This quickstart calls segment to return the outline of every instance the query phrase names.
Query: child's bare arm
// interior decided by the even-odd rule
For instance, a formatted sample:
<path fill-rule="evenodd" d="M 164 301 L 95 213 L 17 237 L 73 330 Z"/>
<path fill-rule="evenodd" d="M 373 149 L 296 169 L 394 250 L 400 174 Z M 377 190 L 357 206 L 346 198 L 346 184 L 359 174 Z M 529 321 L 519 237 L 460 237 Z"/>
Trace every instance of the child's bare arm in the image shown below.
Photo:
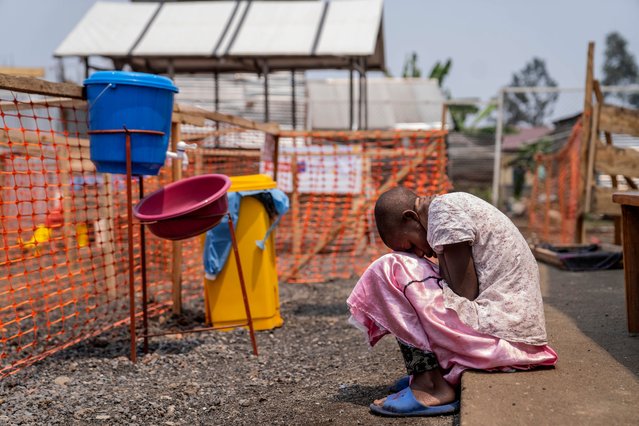
<path fill-rule="evenodd" d="M 443 246 L 443 253 L 438 256 L 441 274 L 448 284 L 451 289 L 457 294 L 470 300 L 475 300 L 479 292 L 477 276 L 473 259 L 471 246 L 466 242 L 452 244 Z"/>

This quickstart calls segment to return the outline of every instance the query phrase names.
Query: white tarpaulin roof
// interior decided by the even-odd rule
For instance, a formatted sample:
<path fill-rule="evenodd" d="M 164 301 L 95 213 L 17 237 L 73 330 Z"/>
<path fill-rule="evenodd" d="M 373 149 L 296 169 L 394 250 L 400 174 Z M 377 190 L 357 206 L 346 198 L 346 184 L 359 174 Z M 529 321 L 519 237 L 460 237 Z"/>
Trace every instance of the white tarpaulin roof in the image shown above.
<path fill-rule="evenodd" d="M 352 58 L 364 58 L 367 70 L 384 69 L 382 20 L 383 0 L 302 1 L 286 2 L 240 1 L 146 3 L 121 3 L 97 2 L 93 6 L 54 52 L 56 57 L 77 56 L 82 57 L 99 56 L 111 58 L 118 67 L 128 63 L 134 70 L 156 72 L 172 68 L 175 72 L 218 71 L 261 71 L 265 60 L 269 69 L 301 69 L 350 68 Z"/>
<path fill-rule="evenodd" d="M 436 80 L 432 79 L 392 78 L 377 78 L 368 80 L 367 98 L 368 102 L 368 129 L 437 129 L 441 128 L 443 105 L 446 99 Z M 308 98 L 308 122 L 311 129 L 349 129 L 349 79 L 329 79 L 327 80 L 307 80 Z M 358 117 L 358 107 L 356 103 L 354 113 Z M 452 122 L 449 115 L 446 122 Z M 359 90 L 356 84 L 354 91 Z M 363 123 L 358 127 L 363 128 Z"/>

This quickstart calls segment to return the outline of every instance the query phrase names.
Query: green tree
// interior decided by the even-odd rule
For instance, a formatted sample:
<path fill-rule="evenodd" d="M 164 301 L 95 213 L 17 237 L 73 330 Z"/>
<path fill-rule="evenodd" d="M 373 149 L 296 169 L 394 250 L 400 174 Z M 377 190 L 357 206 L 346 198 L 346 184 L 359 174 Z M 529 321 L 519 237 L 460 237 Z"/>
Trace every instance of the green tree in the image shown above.
<path fill-rule="evenodd" d="M 416 52 L 412 52 L 406 59 L 404 63 L 402 75 L 403 78 L 417 78 L 421 77 L 421 70 L 418 65 L 418 57 Z"/>
<path fill-rule="evenodd" d="M 602 81 L 603 85 L 626 85 L 639 83 L 639 71 L 633 55 L 627 50 L 627 41 L 617 32 L 612 32 L 606 35 L 606 47 L 604 55 L 603 73 L 604 77 Z M 639 108 L 639 94 L 633 94 L 619 93 L 615 96 L 633 106 Z"/>
<path fill-rule="evenodd" d="M 513 193 L 514 199 L 520 199 L 525 185 L 525 176 L 526 172 L 532 172 L 536 166 L 535 156 L 539 153 L 545 154 L 551 152 L 553 144 L 551 139 L 543 138 L 535 142 L 522 146 L 518 150 L 515 157 L 507 164 L 512 167 L 514 171 Z"/>
<path fill-rule="evenodd" d="M 468 115 L 477 113 L 479 110 L 475 105 L 449 105 L 448 110 L 451 116 L 455 130 L 464 130 L 464 124 Z M 449 74 L 452 68 L 452 59 L 448 58 L 444 63 L 437 61 L 433 66 L 429 74 L 429 78 L 437 80 L 439 86 L 442 90 L 447 98 L 450 99 L 451 97 L 449 90 L 445 89 L 443 86 L 444 81 Z"/>
<path fill-rule="evenodd" d="M 431 70 L 430 75 L 429 73 L 429 78 L 437 80 L 439 87 L 443 87 L 443 81 L 448 75 L 452 66 L 452 61 L 450 58 L 443 64 L 439 61 L 437 61 Z"/>
<path fill-rule="evenodd" d="M 521 123 L 527 123 L 531 125 L 539 125 L 543 124 L 543 120 L 552 113 L 554 105 L 558 98 L 558 93 L 548 92 L 514 93 L 507 92 L 505 98 L 505 108 L 506 124 L 515 126 Z M 556 87 L 557 83 L 550 75 L 546 68 L 545 61 L 539 58 L 534 57 L 531 61 L 526 64 L 523 69 L 513 75 L 510 87 Z"/>

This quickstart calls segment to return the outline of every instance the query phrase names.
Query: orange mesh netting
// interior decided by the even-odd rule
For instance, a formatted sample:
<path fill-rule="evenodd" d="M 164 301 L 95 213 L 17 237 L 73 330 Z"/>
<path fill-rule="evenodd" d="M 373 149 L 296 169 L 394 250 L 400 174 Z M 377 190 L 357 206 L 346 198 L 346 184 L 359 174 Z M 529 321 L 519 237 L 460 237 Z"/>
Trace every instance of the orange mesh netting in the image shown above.
<path fill-rule="evenodd" d="M 3 252 L 0 259 L 0 378 L 65 347 L 128 321 L 128 290 L 125 176 L 98 174 L 89 158 L 89 142 L 86 135 L 86 104 L 82 101 L 48 99 L 0 90 L 0 224 Z M 148 238 L 147 254 L 150 312 L 157 313 L 171 307 L 170 261 L 164 253 L 170 252 L 170 242 Z M 184 299 L 200 295 L 202 278 L 200 262 L 188 252 L 199 248 L 195 241 L 185 242 L 184 285 Z M 166 178 L 162 176 L 145 180 L 148 191 L 157 188 Z M 140 267 L 139 251 L 136 247 L 136 270 Z M 139 227 L 135 227 L 135 238 L 139 238 Z"/>
<path fill-rule="evenodd" d="M 529 211 L 529 225 L 536 238 L 544 242 L 565 244 L 576 242 L 576 230 L 580 196 L 579 192 L 581 143 L 582 135 L 582 123 L 581 118 L 574 126 L 566 144 L 562 149 L 555 153 L 540 155 L 536 156 L 536 164 Z"/>
<path fill-rule="evenodd" d="M 97 173 L 89 156 L 86 102 L 60 98 L 44 97 L 0 90 L 0 226 L 3 252 L 0 261 L 0 378 L 55 352 L 129 321 L 126 176 Z M 277 183 L 289 196 L 292 206 L 277 229 L 275 241 L 280 281 L 306 283 L 353 277 L 360 273 L 372 259 L 386 251 L 377 236 L 371 210 L 379 192 L 401 183 L 423 195 L 447 191 L 445 131 L 417 132 L 303 132 L 281 136 Z M 200 147 L 190 155 L 182 177 L 208 173 L 222 173 L 232 176 L 272 172 L 274 137 L 261 131 L 241 129 L 228 123 L 203 120 L 203 125 L 181 125 L 180 138 Z M 149 311 L 154 316 L 172 307 L 172 243 L 146 233 L 146 257 Z M 201 238 L 182 241 L 182 285 L 184 302 L 202 297 L 203 270 Z M 164 167 L 159 176 L 144 177 L 145 194 L 171 181 L 171 167 Z M 134 227 L 136 299 L 141 300 L 139 227 Z M 138 184 L 135 177 L 133 201 L 139 200 Z"/>
<path fill-rule="evenodd" d="M 449 189 L 446 175 L 445 132 L 418 132 L 411 134 L 384 132 L 341 133 L 340 132 L 295 133 L 297 143 L 288 146 L 282 143 L 278 176 L 278 186 L 289 194 L 291 209 L 285 217 L 276 237 L 276 246 L 280 276 L 290 282 L 319 282 L 359 275 L 372 260 L 387 250 L 377 236 L 372 209 L 379 193 L 400 184 L 424 195 L 444 192 Z"/>

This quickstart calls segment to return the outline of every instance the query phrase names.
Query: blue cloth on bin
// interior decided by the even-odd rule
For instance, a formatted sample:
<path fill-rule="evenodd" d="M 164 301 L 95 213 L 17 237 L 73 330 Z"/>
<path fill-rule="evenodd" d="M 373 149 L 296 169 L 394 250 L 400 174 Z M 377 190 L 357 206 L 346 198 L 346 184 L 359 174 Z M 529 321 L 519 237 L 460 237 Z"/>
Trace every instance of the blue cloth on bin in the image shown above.
<path fill-rule="evenodd" d="M 268 190 L 260 190 L 233 192 L 227 192 L 228 202 L 228 209 L 234 224 L 237 228 L 241 198 L 247 196 L 253 196 L 259 199 L 265 206 L 271 217 L 276 216 L 276 218 L 267 231 L 263 239 L 255 243 L 262 251 L 265 247 L 265 243 L 272 231 L 278 224 L 282 215 L 288 211 L 289 207 L 289 200 L 285 193 L 278 189 L 270 189 Z M 207 232 L 204 248 L 203 262 L 206 275 L 208 279 L 213 279 L 220 273 L 226 262 L 232 248 L 232 244 L 230 232 L 228 224 L 228 216 L 225 215 L 219 224 Z"/>

